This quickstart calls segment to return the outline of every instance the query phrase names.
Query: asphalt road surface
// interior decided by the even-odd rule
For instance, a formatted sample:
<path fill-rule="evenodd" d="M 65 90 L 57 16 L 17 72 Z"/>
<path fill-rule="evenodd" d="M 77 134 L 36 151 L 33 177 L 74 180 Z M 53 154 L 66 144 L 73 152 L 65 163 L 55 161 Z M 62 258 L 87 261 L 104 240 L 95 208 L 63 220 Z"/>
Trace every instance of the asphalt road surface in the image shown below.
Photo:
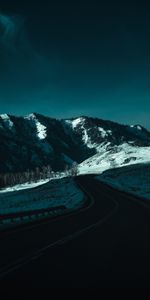
<path fill-rule="evenodd" d="M 3 233 L 0 234 L 0 285 L 12 285 L 17 287 L 48 288 L 113 288 L 130 287 L 135 288 L 150 287 L 150 206 L 148 202 L 140 200 L 137 198 L 112 189 L 99 182 L 92 176 L 81 176 L 76 179 L 77 184 L 82 188 L 88 198 L 87 206 L 76 213 L 64 216 L 37 224 Z"/>

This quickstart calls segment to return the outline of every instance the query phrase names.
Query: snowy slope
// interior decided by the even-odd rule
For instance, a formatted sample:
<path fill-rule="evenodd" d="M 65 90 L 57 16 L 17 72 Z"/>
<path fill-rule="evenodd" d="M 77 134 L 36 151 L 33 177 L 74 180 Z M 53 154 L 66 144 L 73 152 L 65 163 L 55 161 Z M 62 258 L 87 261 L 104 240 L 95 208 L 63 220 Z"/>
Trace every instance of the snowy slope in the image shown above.
<path fill-rule="evenodd" d="M 33 210 L 44 209 L 62 206 L 65 206 L 66 209 L 76 209 L 81 206 L 84 202 L 84 195 L 75 184 L 72 178 L 63 178 L 65 179 L 54 180 L 47 183 L 38 187 L 22 191 L 18 191 L 3 193 L 0 194 L 0 214 L 8 214 L 20 212 L 24 212 Z"/>
<path fill-rule="evenodd" d="M 97 149 L 97 154 L 91 157 L 83 162 L 79 165 L 79 170 L 80 174 L 93 173 L 101 173 L 106 170 L 116 168 L 122 166 L 131 165 L 141 163 L 150 162 L 150 147 L 139 147 L 135 146 L 125 143 L 121 145 L 112 147 L 110 143 L 106 143 L 108 144 L 103 144 L 98 148 Z"/>
<path fill-rule="evenodd" d="M 0 189 L 0 194 L 4 194 L 5 193 L 17 191 L 29 189 L 37 187 L 46 183 L 49 182 L 49 179 L 44 179 L 46 180 L 41 180 L 37 182 L 28 183 L 28 182 L 21 184 L 19 184 L 12 186 Z"/>
<path fill-rule="evenodd" d="M 131 193 L 141 197 L 143 197 L 150 200 L 150 164 L 139 164 L 137 165 L 119 168 L 114 170 L 110 170 L 105 172 L 101 175 L 97 177 L 100 180 L 108 184 L 113 187 L 123 191 Z"/>
<path fill-rule="evenodd" d="M 82 140 L 87 147 L 91 149 L 95 149 L 96 154 L 90 157 L 79 164 L 79 174 L 96 173 L 101 173 L 108 169 L 116 168 L 122 166 L 130 165 L 139 163 L 150 162 L 150 137 L 149 132 L 139 125 L 123 126 L 119 124 L 113 123 L 108 121 L 104 122 L 100 120 L 95 120 L 83 117 L 70 121 L 66 121 L 74 130 L 80 132 Z"/>

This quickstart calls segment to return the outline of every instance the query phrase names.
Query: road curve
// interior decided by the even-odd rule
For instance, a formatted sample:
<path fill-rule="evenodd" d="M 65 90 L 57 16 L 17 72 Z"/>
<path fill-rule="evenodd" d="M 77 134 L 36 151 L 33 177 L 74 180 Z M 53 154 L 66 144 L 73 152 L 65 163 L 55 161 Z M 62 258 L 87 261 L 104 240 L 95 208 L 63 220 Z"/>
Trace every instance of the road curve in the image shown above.
<path fill-rule="evenodd" d="M 38 287 L 85 287 L 149 287 L 150 251 L 150 240 L 149 236 L 150 224 L 150 206 L 131 196 L 112 189 L 99 182 L 92 176 L 81 176 L 75 179 L 77 183 L 92 201 L 92 205 L 87 209 L 83 209 L 75 214 L 62 217 L 53 221 L 42 223 L 37 226 L 13 231 L 9 233 L 1 234 L 0 261 L 0 282 L 4 284 L 10 284 L 23 286 Z"/>

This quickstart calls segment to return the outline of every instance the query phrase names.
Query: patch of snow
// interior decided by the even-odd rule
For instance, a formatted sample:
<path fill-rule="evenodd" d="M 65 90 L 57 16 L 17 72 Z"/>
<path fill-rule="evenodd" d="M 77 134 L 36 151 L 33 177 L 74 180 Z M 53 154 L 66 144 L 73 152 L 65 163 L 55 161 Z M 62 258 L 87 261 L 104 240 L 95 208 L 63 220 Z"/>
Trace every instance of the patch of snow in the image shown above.
<path fill-rule="evenodd" d="M 33 120 L 36 118 L 34 114 L 32 114 L 34 113 L 30 114 L 24 117 L 24 119 Z"/>
<path fill-rule="evenodd" d="M 104 138 L 108 136 L 107 130 L 106 132 L 103 128 L 99 127 L 98 126 L 98 130 L 101 134 L 102 138 Z"/>
<path fill-rule="evenodd" d="M 10 119 L 10 117 L 6 114 L 1 114 L 0 116 L 1 118 L 4 122 L 7 127 L 11 129 L 12 128 L 14 124 L 13 123 Z"/>
<path fill-rule="evenodd" d="M 65 120 L 65 123 L 71 125 L 71 126 L 74 130 L 80 123 L 82 125 L 85 119 L 83 117 L 79 117 L 79 118 L 72 120 Z"/>
<path fill-rule="evenodd" d="M 72 121 L 70 120 L 63 120 L 63 123 L 67 124 L 72 126 Z"/>
<path fill-rule="evenodd" d="M 143 128 L 139 125 L 130 125 L 131 128 L 137 129 L 141 131 L 142 129 Z"/>
<path fill-rule="evenodd" d="M 83 127 L 82 126 L 83 131 L 83 135 L 82 139 L 84 142 L 84 143 L 88 145 L 89 139 L 87 132 L 87 130 Z"/>
<path fill-rule="evenodd" d="M 63 206 L 67 209 L 76 209 L 82 206 L 84 202 L 84 195 L 82 191 L 77 187 L 72 178 L 65 178 L 60 180 L 54 180 L 47 183 L 48 184 L 41 185 L 37 188 L 23 191 L 15 191 L 11 193 L 0 194 L 0 200 L 1 214 L 9 214 L 13 213 L 31 211 L 31 210 L 46 209 L 56 207 Z"/>
<path fill-rule="evenodd" d="M 35 113 L 34 115 L 33 113 L 28 115 L 24 118 L 26 119 L 34 121 L 35 125 L 36 125 L 37 133 L 38 138 L 41 140 L 45 139 L 47 136 L 47 131 L 46 126 L 45 126 L 39 122 L 40 121 L 36 118 Z"/>
<path fill-rule="evenodd" d="M 72 121 L 72 125 L 73 129 L 77 127 L 78 125 L 83 123 L 85 119 L 82 117 L 75 119 Z"/>
<path fill-rule="evenodd" d="M 111 130 L 107 130 L 107 133 L 110 135 L 112 135 L 112 131 Z"/>
<path fill-rule="evenodd" d="M 137 129 L 141 131 L 142 130 L 141 125 L 140 127 L 138 124 Z"/>
<path fill-rule="evenodd" d="M 41 138 L 41 140 L 46 138 L 47 136 L 47 132 L 46 127 L 37 120 L 36 121 L 37 133 L 40 140 Z"/>
<path fill-rule="evenodd" d="M 66 173 L 64 172 L 57 172 L 59 173 L 54 173 L 52 177 L 47 179 L 43 179 L 36 182 L 27 183 L 19 184 L 14 186 L 1 189 L 0 190 L 0 194 L 3 194 L 4 193 L 17 191 L 29 189 L 37 187 L 46 183 L 53 180 L 60 179 L 67 177 Z"/>
<path fill-rule="evenodd" d="M 80 126 L 80 127 L 82 130 L 82 138 L 83 142 L 87 145 L 87 147 L 91 148 L 95 148 L 96 145 L 91 143 L 90 136 L 89 138 L 88 133 L 84 126 L 85 118 L 83 117 L 78 118 L 73 120 L 74 121 L 70 120 L 65 120 L 66 124 L 70 125 L 74 131 L 79 124 Z"/>
<path fill-rule="evenodd" d="M 28 182 L 23 184 L 19 184 L 14 186 L 5 188 L 0 190 L 0 194 L 11 192 L 22 190 L 24 190 L 37 187 L 38 186 L 42 185 L 48 182 L 50 180 L 48 179 L 44 180 L 41 180 L 37 182 L 29 183 Z"/>
<path fill-rule="evenodd" d="M 0 117 L 4 120 L 10 119 L 9 118 L 7 114 L 6 114 L 1 114 Z"/>

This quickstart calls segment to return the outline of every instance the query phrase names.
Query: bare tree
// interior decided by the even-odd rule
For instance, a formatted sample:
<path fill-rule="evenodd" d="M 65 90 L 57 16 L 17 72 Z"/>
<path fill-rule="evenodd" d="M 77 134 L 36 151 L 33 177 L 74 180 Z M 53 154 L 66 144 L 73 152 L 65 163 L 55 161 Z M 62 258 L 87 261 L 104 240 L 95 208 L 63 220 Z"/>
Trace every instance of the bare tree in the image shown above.
<path fill-rule="evenodd" d="M 6 173 L 0 174 L 0 187 L 4 187 L 11 186 L 28 182 L 36 182 L 42 179 L 46 179 L 52 177 L 52 174 L 54 174 L 54 172 L 52 172 L 52 169 L 50 165 L 47 166 L 43 166 L 41 169 L 38 167 L 37 166 L 35 170 L 29 170 L 29 169 L 24 172 L 10 173 Z"/>
<path fill-rule="evenodd" d="M 48 165 L 47 168 L 47 178 L 51 178 L 52 174 L 52 169 L 50 165 Z"/>
<path fill-rule="evenodd" d="M 78 172 L 78 166 L 77 162 L 73 162 L 71 170 L 71 176 L 73 177 L 77 176 Z"/>
<path fill-rule="evenodd" d="M 68 178 L 69 174 L 69 170 L 70 172 L 69 165 L 66 165 L 65 168 L 65 174 Z"/>

